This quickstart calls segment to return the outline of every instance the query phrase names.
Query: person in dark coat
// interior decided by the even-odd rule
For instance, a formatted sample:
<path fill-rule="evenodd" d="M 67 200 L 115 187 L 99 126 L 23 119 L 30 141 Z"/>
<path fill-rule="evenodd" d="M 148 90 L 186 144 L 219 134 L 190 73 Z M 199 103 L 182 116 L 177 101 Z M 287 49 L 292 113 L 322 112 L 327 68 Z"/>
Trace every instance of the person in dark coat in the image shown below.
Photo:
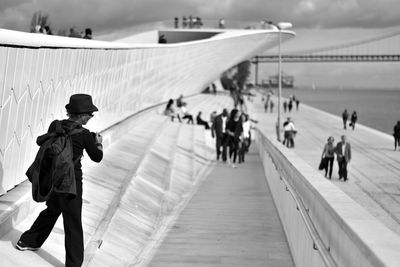
<path fill-rule="evenodd" d="M 62 214 L 64 222 L 65 242 L 66 257 L 65 266 L 69 267 L 82 265 L 84 254 L 84 244 L 81 214 L 82 210 L 82 172 L 80 159 L 85 150 L 90 159 L 96 162 L 100 162 L 103 158 L 102 139 L 101 135 L 90 132 L 85 128 L 78 134 L 71 136 L 73 145 L 73 160 L 76 160 L 75 169 L 76 189 L 77 193 L 75 198 L 71 198 L 64 195 L 53 194 L 46 202 L 47 207 L 39 215 L 29 230 L 23 233 L 16 245 L 17 249 L 22 251 L 29 250 L 36 250 L 41 247 L 51 232 L 58 218 Z M 97 107 L 93 105 L 91 96 L 84 94 L 76 94 L 71 96 L 66 108 L 69 117 L 61 123 L 67 125 L 77 123 L 82 127 L 93 117 L 93 112 L 98 111 Z M 53 132 L 55 127 L 55 120 L 49 126 L 48 132 Z"/>
<path fill-rule="evenodd" d="M 291 98 L 288 103 L 288 110 L 290 113 L 293 107 L 293 101 Z"/>
<path fill-rule="evenodd" d="M 348 109 L 345 109 L 342 114 L 343 126 L 345 130 L 347 127 L 347 119 L 348 121 L 349 114 L 347 110 Z"/>
<path fill-rule="evenodd" d="M 344 181 L 348 181 L 347 170 L 347 166 L 351 159 L 351 148 L 350 143 L 346 142 L 346 136 L 342 134 L 341 138 L 341 142 L 338 143 L 335 149 L 335 152 L 337 156 L 337 158 L 339 169 L 339 180 L 344 179 Z"/>
<path fill-rule="evenodd" d="M 235 168 L 236 159 L 238 154 L 239 146 L 239 138 L 243 130 L 239 131 L 238 130 L 237 128 L 241 126 L 240 115 L 240 113 L 238 109 L 233 109 L 228 120 L 226 128 L 227 128 L 228 136 L 229 158 L 231 159 L 232 167 Z"/>
<path fill-rule="evenodd" d="M 356 111 L 352 111 L 354 112 L 352 113 L 350 121 L 351 121 L 350 125 L 354 131 L 355 128 L 355 125 L 357 121 L 358 118 L 357 113 Z"/>
<path fill-rule="evenodd" d="M 226 128 L 227 121 L 228 117 L 228 111 L 227 109 L 223 109 L 223 111 L 220 115 L 216 116 L 212 125 L 211 131 L 213 139 L 215 136 L 216 140 L 216 153 L 217 159 L 218 161 L 221 155 L 221 146 L 222 148 L 222 158 L 223 162 L 226 162 L 227 158 L 227 154 L 228 134 Z"/>

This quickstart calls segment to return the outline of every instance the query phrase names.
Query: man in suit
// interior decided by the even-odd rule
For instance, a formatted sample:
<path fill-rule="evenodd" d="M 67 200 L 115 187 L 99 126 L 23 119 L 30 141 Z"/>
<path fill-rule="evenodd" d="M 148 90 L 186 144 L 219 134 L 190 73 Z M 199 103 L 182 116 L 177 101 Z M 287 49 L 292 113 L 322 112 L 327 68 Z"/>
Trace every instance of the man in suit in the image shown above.
<path fill-rule="evenodd" d="M 226 129 L 226 124 L 228 115 L 228 111 L 227 109 L 223 109 L 223 111 L 220 115 L 216 116 L 212 125 L 211 133 L 213 138 L 216 137 L 216 148 L 217 160 L 219 160 L 221 154 L 221 150 L 220 149 L 222 145 L 222 158 L 223 162 L 226 162 L 227 158 L 227 151 L 228 135 Z"/>
<path fill-rule="evenodd" d="M 347 182 L 347 164 L 350 162 L 351 158 L 351 148 L 350 143 L 346 142 L 346 136 L 342 134 L 341 138 L 341 142 L 338 143 L 336 147 L 335 152 L 337 154 L 337 158 L 339 169 L 339 180 L 343 178 L 345 182 L 346 180 Z"/>

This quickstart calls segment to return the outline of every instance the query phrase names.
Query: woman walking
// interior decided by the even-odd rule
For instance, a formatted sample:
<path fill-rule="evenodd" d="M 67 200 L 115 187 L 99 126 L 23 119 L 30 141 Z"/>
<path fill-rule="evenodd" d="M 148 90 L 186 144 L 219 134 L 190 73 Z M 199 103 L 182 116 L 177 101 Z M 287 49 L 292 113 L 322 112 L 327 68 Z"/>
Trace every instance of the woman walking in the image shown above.
<path fill-rule="evenodd" d="M 322 152 L 322 156 L 321 157 L 324 162 L 325 160 L 324 168 L 325 172 L 325 176 L 326 178 L 329 173 L 329 179 L 331 179 L 332 175 L 332 170 L 333 166 L 335 149 L 334 142 L 334 138 L 331 136 L 330 136 L 327 141 Z"/>
<path fill-rule="evenodd" d="M 351 122 L 350 125 L 352 128 L 353 131 L 355 129 L 355 125 L 358 119 L 357 112 L 355 111 L 354 110 L 351 116 L 351 120 L 350 118 Z"/>

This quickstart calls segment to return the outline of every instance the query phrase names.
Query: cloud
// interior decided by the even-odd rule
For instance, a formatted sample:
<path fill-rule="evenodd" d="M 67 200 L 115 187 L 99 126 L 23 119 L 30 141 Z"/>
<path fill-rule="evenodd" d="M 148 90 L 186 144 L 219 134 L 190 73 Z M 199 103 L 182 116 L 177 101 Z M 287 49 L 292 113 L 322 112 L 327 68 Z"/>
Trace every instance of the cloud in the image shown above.
<path fill-rule="evenodd" d="M 35 11 L 42 10 L 50 15 L 50 19 L 54 28 L 68 28 L 75 25 L 79 28 L 92 27 L 96 32 L 113 31 L 139 24 L 157 21 L 171 20 L 176 16 L 180 17 L 192 15 L 201 17 L 205 20 L 217 20 L 222 17 L 226 20 L 228 27 L 230 20 L 249 21 L 255 22 L 265 19 L 276 21 L 290 21 L 297 27 L 320 28 L 354 27 L 369 28 L 376 28 L 400 25 L 400 6 L 396 0 L 273 0 L 266 1 L 262 0 L 153 0 L 67 0 L 0 0 L 0 27 L 4 28 L 24 31 L 28 29 L 32 15 Z"/>

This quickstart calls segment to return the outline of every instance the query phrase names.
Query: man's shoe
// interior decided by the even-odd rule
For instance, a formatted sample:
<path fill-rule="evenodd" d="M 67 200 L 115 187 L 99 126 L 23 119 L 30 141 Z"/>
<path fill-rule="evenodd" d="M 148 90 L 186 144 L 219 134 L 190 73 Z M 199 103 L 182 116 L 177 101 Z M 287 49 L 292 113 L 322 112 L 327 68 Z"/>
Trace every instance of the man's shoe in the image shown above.
<path fill-rule="evenodd" d="M 16 245 L 15 248 L 21 251 L 27 251 L 25 250 L 35 251 L 39 249 L 41 247 L 36 247 L 30 246 L 24 243 L 20 240 L 19 240 Z"/>

